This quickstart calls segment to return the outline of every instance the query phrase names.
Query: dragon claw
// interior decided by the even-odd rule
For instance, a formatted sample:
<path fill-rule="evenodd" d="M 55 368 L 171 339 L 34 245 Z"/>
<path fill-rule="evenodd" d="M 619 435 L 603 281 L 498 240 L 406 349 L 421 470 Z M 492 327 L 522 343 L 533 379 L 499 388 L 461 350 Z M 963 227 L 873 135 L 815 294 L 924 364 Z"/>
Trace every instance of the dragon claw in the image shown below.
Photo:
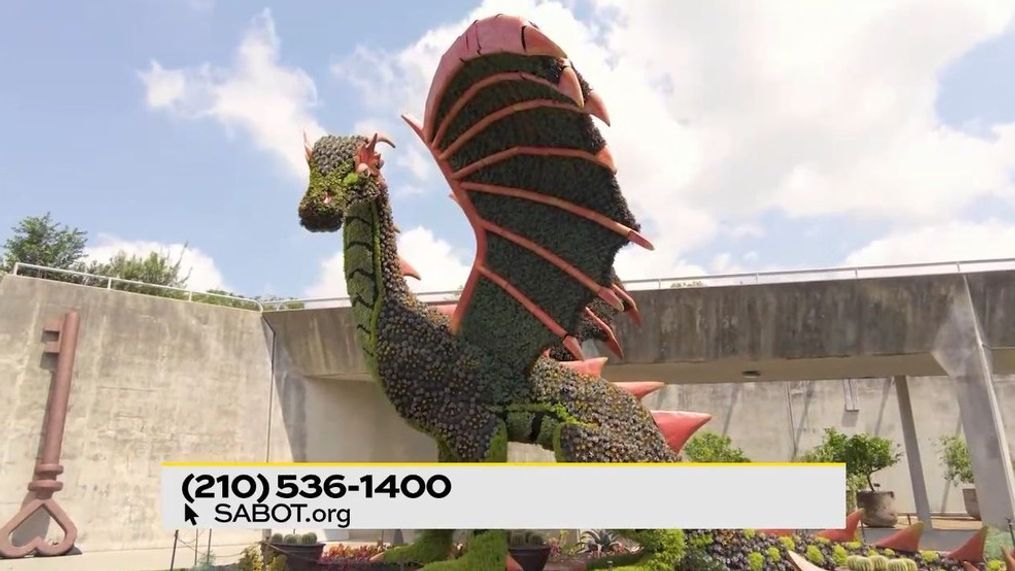
<path fill-rule="evenodd" d="M 568 335 L 563 340 L 563 344 L 573 356 L 580 360 L 585 360 L 583 353 L 581 349 L 580 344 L 576 338 L 572 336 Z"/>

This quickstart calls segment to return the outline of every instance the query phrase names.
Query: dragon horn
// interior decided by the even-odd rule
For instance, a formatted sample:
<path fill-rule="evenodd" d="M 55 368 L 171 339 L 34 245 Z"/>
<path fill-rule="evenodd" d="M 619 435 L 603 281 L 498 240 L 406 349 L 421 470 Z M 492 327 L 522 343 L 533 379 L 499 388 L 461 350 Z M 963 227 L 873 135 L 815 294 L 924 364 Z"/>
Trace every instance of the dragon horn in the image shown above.
<path fill-rule="evenodd" d="M 1002 550 L 1004 558 L 1006 565 L 1006 571 L 1015 571 L 1015 548 L 1006 552 Z"/>
<path fill-rule="evenodd" d="M 393 148 L 395 148 L 395 144 L 387 137 L 375 132 L 371 140 L 367 146 L 371 152 L 375 152 L 375 147 L 378 142 L 382 142 L 387 144 Z"/>
<path fill-rule="evenodd" d="M 313 151 L 312 146 L 310 145 L 308 137 L 306 132 L 304 129 L 303 133 L 303 137 L 305 150 L 305 156 L 308 163 L 312 159 Z"/>

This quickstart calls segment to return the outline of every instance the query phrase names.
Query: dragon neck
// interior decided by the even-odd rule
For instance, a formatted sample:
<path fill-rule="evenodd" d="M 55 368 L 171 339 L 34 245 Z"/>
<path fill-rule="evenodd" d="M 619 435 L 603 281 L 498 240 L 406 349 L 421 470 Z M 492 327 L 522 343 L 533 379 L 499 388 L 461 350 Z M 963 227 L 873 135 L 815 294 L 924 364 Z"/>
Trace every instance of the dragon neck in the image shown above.
<path fill-rule="evenodd" d="M 348 292 L 355 321 L 358 341 L 368 356 L 372 358 L 376 342 L 377 320 L 383 303 L 405 298 L 409 294 L 398 260 L 394 227 L 390 206 L 386 195 L 382 193 L 377 199 L 357 203 L 349 207 L 344 217 L 344 268 Z"/>

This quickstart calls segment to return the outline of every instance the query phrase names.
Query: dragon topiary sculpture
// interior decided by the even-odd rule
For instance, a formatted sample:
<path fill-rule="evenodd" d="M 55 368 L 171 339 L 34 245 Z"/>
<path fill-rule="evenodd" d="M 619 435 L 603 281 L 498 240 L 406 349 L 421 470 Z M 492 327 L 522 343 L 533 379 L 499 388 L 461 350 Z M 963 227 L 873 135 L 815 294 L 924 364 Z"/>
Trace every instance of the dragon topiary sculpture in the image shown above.
<path fill-rule="evenodd" d="M 475 232 L 478 252 L 458 304 L 441 308 L 423 303 L 409 291 L 404 276 L 417 274 L 396 252 L 396 233 L 377 143 L 393 145 L 388 138 L 328 135 L 305 145 L 311 180 L 299 207 L 300 225 L 313 232 L 344 232 L 344 268 L 359 343 L 371 371 L 396 411 L 412 426 L 436 439 L 440 461 L 506 462 L 508 441 L 535 444 L 554 452 L 561 462 L 675 462 L 681 445 L 711 417 L 706 414 L 646 411 L 639 400 L 663 383 L 611 383 L 600 377 L 605 359 L 584 359 L 580 343 L 596 338 L 617 353 L 622 352 L 610 325 L 620 313 L 639 319 L 636 303 L 620 284 L 613 269 L 616 253 L 630 241 L 650 249 L 617 184 L 613 159 L 592 118 L 610 123 L 605 106 L 557 45 L 532 24 L 520 18 L 499 15 L 474 22 L 443 55 L 432 82 L 422 123 L 403 117 L 431 152 Z M 474 531 L 465 554 L 452 560 L 452 530 L 426 530 L 415 543 L 383 553 L 384 561 L 423 563 L 426 570 L 490 570 L 516 567 L 508 554 L 505 530 Z M 622 533 L 643 546 L 622 569 L 671 570 L 684 558 L 688 536 L 678 530 L 627 530 Z"/>

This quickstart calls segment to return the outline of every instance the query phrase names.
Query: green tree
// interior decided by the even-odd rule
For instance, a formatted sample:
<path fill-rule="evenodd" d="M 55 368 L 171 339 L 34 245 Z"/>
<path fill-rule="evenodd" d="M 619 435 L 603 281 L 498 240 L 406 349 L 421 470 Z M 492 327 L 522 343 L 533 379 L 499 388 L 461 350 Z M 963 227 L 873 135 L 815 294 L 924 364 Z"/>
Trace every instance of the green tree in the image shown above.
<path fill-rule="evenodd" d="M 130 255 L 123 251 L 119 252 L 106 262 L 92 261 L 86 265 L 82 263 L 77 265 L 78 271 L 101 276 L 115 277 L 120 279 L 178 288 L 185 288 L 190 275 L 181 275 L 182 251 L 179 259 L 172 261 L 167 253 L 150 251 L 146 256 Z M 182 292 L 136 284 L 115 283 L 111 286 L 116 289 L 166 297 L 182 298 L 186 295 Z M 104 280 L 91 280 L 88 285 L 104 285 Z"/>
<path fill-rule="evenodd" d="M 902 455 L 891 441 L 882 437 L 863 433 L 848 436 L 829 426 L 825 431 L 824 439 L 820 445 L 802 455 L 801 461 L 809 462 L 845 463 L 848 485 L 851 490 L 858 490 L 866 485 L 872 492 L 876 489 L 872 481 L 872 474 L 898 463 Z"/>
<path fill-rule="evenodd" d="M 846 448 L 846 456 L 847 470 L 852 470 L 855 474 L 864 478 L 871 492 L 876 491 L 876 487 L 872 480 L 873 474 L 896 464 L 903 457 L 897 445 L 888 439 L 881 437 L 864 433 L 858 433 L 849 438 Z"/>
<path fill-rule="evenodd" d="M 28 217 L 21 220 L 18 225 L 12 228 L 13 233 L 4 244 L 4 253 L 1 266 L 9 272 L 17 262 L 63 269 L 70 269 L 83 257 L 87 232 L 75 228 L 71 228 L 53 221 L 49 212 L 44 215 Z M 38 272 L 26 271 L 25 275 L 34 275 Z"/>

